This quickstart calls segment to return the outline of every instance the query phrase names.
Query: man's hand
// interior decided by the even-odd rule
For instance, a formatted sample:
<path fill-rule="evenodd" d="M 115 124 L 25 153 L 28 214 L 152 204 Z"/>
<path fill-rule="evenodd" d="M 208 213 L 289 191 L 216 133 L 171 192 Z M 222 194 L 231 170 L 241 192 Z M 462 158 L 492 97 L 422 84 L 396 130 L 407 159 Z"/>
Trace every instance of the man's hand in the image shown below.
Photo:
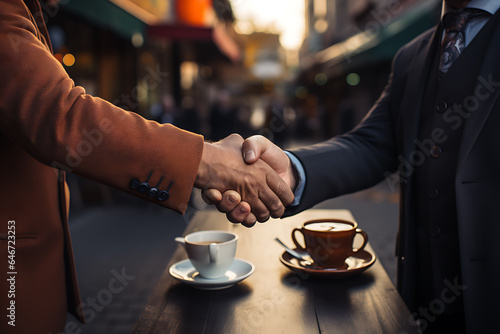
<path fill-rule="evenodd" d="M 258 161 L 258 156 L 251 165 L 246 164 L 242 156 L 243 137 L 234 134 L 214 144 L 205 143 L 202 158 L 196 179 L 195 186 L 204 190 L 203 195 L 208 202 L 216 202 L 217 199 L 222 200 L 218 205 L 219 210 L 226 212 L 231 211 L 238 217 L 245 214 L 245 219 L 237 221 L 254 225 L 255 221 L 246 220 L 251 213 L 250 218 L 263 222 L 269 219 L 269 216 L 279 217 L 283 215 L 285 206 L 289 205 L 293 200 L 293 193 L 287 183 L 267 164 L 263 161 Z M 241 200 L 246 201 L 238 204 L 240 199 L 234 192 L 225 193 L 229 190 L 233 190 L 241 196 Z M 225 192 L 222 196 L 220 192 Z"/>
<path fill-rule="evenodd" d="M 298 183 L 290 161 L 288 157 L 279 147 L 275 145 L 266 138 L 262 136 L 253 136 L 243 142 L 241 149 L 246 163 L 251 164 L 258 162 L 259 158 L 265 162 L 278 173 L 278 174 L 293 191 Z M 249 203 L 243 201 L 238 204 L 236 200 L 229 200 L 235 194 L 226 193 L 222 194 L 214 189 L 207 189 L 202 192 L 206 203 L 218 203 L 217 207 L 219 211 L 227 213 L 227 218 L 233 222 L 240 222 L 244 225 L 249 227 L 254 225 L 256 218 L 253 214 L 254 213 L 253 206 L 251 209 Z"/>
<path fill-rule="evenodd" d="M 266 138 L 260 135 L 256 135 L 248 138 L 244 141 L 241 149 L 243 153 L 244 159 L 247 164 L 252 164 L 261 159 L 277 172 L 280 177 L 285 181 L 290 188 L 294 191 L 298 182 L 296 177 L 290 160 L 280 147 L 277 146 Z"/>
<path fill-rule="evenodd" d="M 233 213 L 238 219 L 238 221 L 227 215 L 228 220 L 234 223 L 240 223 L 247 227 L 251 227 L 255 224 L 257 220 L 255 216 L 251 212 L 251 207 L 247 202 L 241 201 L 241 196 L 237 192 L 233 190 L 229 190 L 221 194 L 218 190 L 212 189 L 206 189 L 202 191 L 202 196 L 205 202 L 209 204 L 215 204 L 217 208 L 220 212 L 224 213 L 235 212 Z"/>

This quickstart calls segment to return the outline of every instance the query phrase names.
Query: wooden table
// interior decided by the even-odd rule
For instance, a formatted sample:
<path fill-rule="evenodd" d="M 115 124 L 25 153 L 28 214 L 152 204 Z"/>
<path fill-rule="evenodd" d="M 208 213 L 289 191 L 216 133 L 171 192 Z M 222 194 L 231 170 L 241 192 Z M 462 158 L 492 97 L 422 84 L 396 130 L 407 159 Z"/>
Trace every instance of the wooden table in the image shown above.
<path fill-rule="evenodd" d="M 275 236 L 291 246 L 291 230 L 309 219 L 322 218 L 336 218 L 353 219 L 348 210 L 309 210 L 295 216 L 280 220 L 272 220 L 249 229 L 227 222 L 224 215 L 214 211 L 200 211 L 187 227 L 185 234 L 200 230 L 230 230 L 239 234 L 237 257 L 251 261 L 256 267 L 255 272 L 245 280 L 228 289 L 213 291 L 201 290 L 182 284 L 169 275 L 168 268 L 175 263 L 188 257 L 185 250 L 179 247 L 164 272 L 147 306 L 141 315 L 134 329 L 135 333 L 304 333 L 416 333 L 416 327 L 411 326 L 410 313 L 381 264 L 377 260 L 371 268 L 351 278 L 339 279 L 301 278 L 302 274 L 296 274 L 283 265 L 278 258 L 284 251 L 274 240 Z M 368 250 L 373 251 L 368 245 Z"/>

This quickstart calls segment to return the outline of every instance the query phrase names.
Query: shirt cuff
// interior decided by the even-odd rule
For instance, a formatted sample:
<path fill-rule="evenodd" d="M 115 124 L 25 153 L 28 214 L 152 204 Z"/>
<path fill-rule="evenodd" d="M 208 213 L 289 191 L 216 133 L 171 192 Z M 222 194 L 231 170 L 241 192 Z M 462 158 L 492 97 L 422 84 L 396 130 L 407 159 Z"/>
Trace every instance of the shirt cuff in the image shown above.
<path fill-rule="evenodd" d="M 289 158 L 291 162 L 293 167 L 297 173 L 296 174 L 298 177 L 298 181 L 296 189 L 294 194 L 295 198 L 293 202 L 289 205 L 292 206 L 297 206 L 300 204 L 301 198 L 302 197 L 305 186 L 306 180 L 306 176 L 305 171 L 300 161 L 291 153 L 287 151 L 283 151 Z"/>

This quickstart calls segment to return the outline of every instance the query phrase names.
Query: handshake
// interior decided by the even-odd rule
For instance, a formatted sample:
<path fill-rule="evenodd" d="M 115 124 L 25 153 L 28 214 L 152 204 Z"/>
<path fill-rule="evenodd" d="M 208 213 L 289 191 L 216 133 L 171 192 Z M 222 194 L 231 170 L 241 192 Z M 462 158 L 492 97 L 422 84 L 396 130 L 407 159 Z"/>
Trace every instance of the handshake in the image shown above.
<path fill-rule="evenodd" d="M 290 205 L 294 199 L 293 192 L 297 184 L 297 178 L 289 158 L 282 150 L 264 137 L 260 136 L 254 136 L 245 140 L 239 135 L 233 134 L 218 142 L 214 143 L 205 142 L 201 160 L 194 186 L 202 189 L 203 199 L 210 204 L 216 204 L 218 210 L 227 214 L 227 219 L 234 223 L 241 223 L 249 228 L 257 222 L 266 222 L 270 217 L 279 218 L 284 214 L 286 206 Z"/>

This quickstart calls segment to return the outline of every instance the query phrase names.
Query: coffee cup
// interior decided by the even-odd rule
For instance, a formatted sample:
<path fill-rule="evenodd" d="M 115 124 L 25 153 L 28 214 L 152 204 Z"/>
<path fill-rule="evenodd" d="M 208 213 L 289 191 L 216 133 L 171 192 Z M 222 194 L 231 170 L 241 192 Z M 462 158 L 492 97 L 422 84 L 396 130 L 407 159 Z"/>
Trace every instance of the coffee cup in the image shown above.
<path fill-rule="evenodd" d="M 233 262 L 236 250 L 238 235 L 232 232 L 224 231 L 211 230 L 209 231 L 200 231 L 188 234 L 184 237 L 178 237 L 174 240 L 183 245 L 187 252 L 189 259 L 194 267 L 202 277 L 211 279 L 223 277 Z"/>
<path fill-rule="evenodd" d="M 316 219 L 304 223 L 302 227 L 293 229 L 292 234 L 292 239 L 297 248 L 302 251 L 307 252 L 316 263 L 321 266 L 327 268 L 342 268 L 346 266 L 345 261 L 348 257 L 355 254 L 364 248 L 368 241 L 367 234 L 361 229 L 357 227 L 357 222 L 340 219 Z M 363 238 L 363 244 L 358 248 L 353 250 L 353 243 L 354 237 L 359 233 Z M 300 244 L 296 238 L 296 233 L 301 233 L 303 236 L 305 247 Z"/>

